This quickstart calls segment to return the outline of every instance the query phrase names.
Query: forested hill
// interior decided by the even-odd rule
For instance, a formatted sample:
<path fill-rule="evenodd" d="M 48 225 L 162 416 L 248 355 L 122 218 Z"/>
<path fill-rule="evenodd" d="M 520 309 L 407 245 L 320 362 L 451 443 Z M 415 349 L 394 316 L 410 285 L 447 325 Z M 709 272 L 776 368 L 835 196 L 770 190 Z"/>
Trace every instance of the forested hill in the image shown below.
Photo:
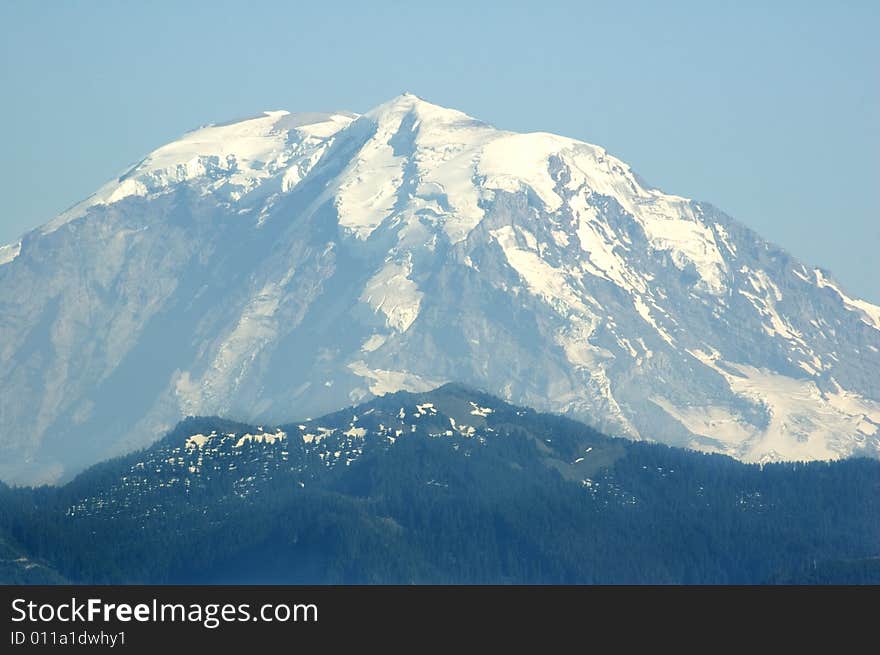
<path fill-rule="evenodd" d="M 859 583 L 880 581 L 880 462 L 875 460 L 747 465 L 726 457 L 607 437 L 575 421 L 512 406 L 492 397 L 454 384 L 423 394 L 395 393 L 331 415 L 280 426 L 250 426 L 214 418 L 190 418 L 147 450 L 95 466 L 61 488 L 0 488 L 0 539 L 15 546 L 9 561 L 41 562 L 23 578 L 20 568 L 0 567 L 3 582 L 157 583 Z"/>

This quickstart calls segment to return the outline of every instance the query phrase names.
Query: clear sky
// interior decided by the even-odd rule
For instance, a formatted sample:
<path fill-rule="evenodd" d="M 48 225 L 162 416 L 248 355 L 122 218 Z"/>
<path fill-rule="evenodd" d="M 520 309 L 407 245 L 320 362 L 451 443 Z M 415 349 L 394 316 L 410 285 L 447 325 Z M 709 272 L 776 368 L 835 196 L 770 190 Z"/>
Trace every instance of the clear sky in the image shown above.
<path fill-rule="evenodd" d="M 145 2 L 0 0 L 0 140 L 4 149 L 0 165 L 0 243 L 8 242 L 83 198 L 151 150 L 200 125 L 252 115 L 266 109 L 364 111 L 406 90 L 510 130 L 555 132 L 601 145 L 627 162 L 647 180 L 669 192 L 707 200 L 806 261 L 830 269 L 852 293 L 880 303 L 880 2 L 598 2 L 541 0 L 536 2 L 258 2 Z"/>

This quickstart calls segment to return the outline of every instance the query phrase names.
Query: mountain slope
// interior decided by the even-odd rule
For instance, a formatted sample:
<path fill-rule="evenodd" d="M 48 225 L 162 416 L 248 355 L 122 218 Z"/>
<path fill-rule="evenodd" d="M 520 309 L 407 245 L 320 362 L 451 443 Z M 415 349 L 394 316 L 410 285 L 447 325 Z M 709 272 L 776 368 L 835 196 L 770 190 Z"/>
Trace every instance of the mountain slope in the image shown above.
<path fill-rule="evenodd" d="M 60 480 L 98 459 L 140 447 L 187 415 L 215 414 L 276 423 L 295 413 L 320 414 L 396 389 L 425 390 L 450 379 L 485 388 L 511 401 L 577 416 L 614 433 L 728 454 L 746 461 L 831 458 L 880 452 L 880 308 L 847 295 L 828 273 L 802 264 L 711 206 L 654 190 L 602 148 L 555 135 L 506 133 L 463 114 L 405 94 L 363 115 L 269 113 L 251 120 L 200 129 L 154 152 L 129 172 L 0 255 L 0 478 L 15 481 Z"/>
<path fill-rule="evenodd" d="M 728 458 L 607 437 L 571 420 L 509 405 L 493 397 L 452 384 L 424 394 L 395 393 L 331 415 L 277 427 L 247 425 L 214 418 L 188 419 L 150 448 L 92 468 L 61 488 L 0 490 L 0 526 L 76 582 L 111 583 L 754 583 L 776 580 L 870 581 L 880 542 L 880 462 L 860 458 L 831 463 L 746 465 Z"/>

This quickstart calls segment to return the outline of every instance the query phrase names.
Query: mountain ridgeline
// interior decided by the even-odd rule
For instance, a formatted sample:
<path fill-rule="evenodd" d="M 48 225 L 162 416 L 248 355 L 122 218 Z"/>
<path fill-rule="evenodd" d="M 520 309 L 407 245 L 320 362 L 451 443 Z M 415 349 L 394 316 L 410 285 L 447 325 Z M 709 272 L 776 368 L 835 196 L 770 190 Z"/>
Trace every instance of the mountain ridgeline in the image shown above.
<path fill-rule="evenodd" d="M 206 126 L 158 149 L 79 204 L 0 250 L 0 480 L 17 484 L 62 483 L 92 464 L 148 445 L 187 415 L 235 416 L 252 423 L 282 423 L 295 411 L 316 416 L 398 390 L 420 392 L 454 381 L 482 388 L 510 402 L 589 421 L 605 432 L 723 454 L 748 462 L 819 460 L 880 453 L 880 307 L 848 295 L 830 273 L 797 260 L 712 206 L 655 189 L 602 147 L 547 133 L 512 133 L 406 93 L 363 114 L 271 112 L 242 121 Z"/>
<path fill-rule="evenodd" d="M 833 462 L 744 464 L 729 457 L 610 437 L 570 419 L 509 405 L 497 398 L 456 384 L 423 393 L 396 392 L 330 415 L 279 426 L 254 426 L 213 418 L 189 418 L 149 448 L 95 466 L 61 487 L 0 488 L 0 553 L 9 552 L 0 573 L 3 582 L 150 583 L 664 583 L 880 582 L 880 461 L 856 458 Z"/>

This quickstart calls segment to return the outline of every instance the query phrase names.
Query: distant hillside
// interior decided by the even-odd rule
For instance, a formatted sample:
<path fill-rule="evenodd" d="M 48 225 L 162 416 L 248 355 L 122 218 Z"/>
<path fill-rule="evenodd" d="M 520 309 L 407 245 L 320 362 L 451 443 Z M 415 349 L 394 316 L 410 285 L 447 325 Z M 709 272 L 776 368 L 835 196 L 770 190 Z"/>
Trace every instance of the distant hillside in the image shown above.
<path fill-rule="evenodd" d="M 873 460 L 747 465 L 727 457 L 608 437 L 578 422 L 506 404 L 496 398 L 455 384 L 422 394 L 395 393 L 334 414 L 278 427 L 246 425 L 214 418 L 189 418 L 151 448 L 94 467 L 61 488 L 1 489 L 0 530 L 34 558 L 41 558 L 75 583 L 659 583 L 868 582 L 876 580 L 876 567 L 846 564 L 880 556 L 880 462 Z"/>

